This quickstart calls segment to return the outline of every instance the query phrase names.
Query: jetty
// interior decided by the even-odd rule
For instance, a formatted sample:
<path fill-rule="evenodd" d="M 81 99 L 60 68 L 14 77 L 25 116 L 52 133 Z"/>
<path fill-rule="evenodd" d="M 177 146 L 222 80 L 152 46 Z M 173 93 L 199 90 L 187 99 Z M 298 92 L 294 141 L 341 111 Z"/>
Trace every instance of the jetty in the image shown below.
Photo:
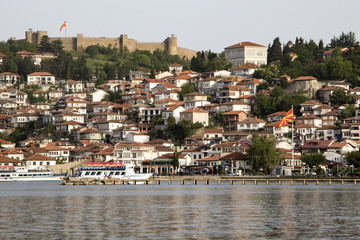
<path fill-rule="evenodd" d="M 352 178 L 320 177 L 245 177 L 223 176 L 160 176 L 151 178 L 145 181 L 110 179 L 81 179 L 77 177 L 66 177 L 62 179 L 62 185 L 116 185 L 135 184 L 155 185 L 166 184 L 170 185 L 174 183 L 182 185 L 189 184 L 197 185 L 198 184 L 206 185 L 213 184 L 228 184 L 232 185 L 237 184 L 243 184 L 241 185 L 250 184 L 257 185 L 259 182 L 267 185 L 274 184 L 282 185 L 283 184 L 288 184 L 292 185 L 297 184 L 301 184 L 306 185 L 312 183 L 317 185 L 321 184 L 325 184 L 329 185 L 333 184 L 351 184 L 356 185 L 360 182 L 360 178 Z"/>

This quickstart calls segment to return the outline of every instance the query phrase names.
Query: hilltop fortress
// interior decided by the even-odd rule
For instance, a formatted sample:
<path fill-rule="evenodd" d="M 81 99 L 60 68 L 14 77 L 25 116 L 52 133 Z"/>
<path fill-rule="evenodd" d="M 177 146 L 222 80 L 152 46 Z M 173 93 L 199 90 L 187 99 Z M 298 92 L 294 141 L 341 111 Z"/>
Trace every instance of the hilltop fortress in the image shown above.
<path fill-rule="evenodd" d="M 89 46 L 98 44 L 102 46 L 108 47 L 110 45 L 113 47 L 118 49 L 123 52 L 127 49 L 131 52 L 138 50 L 147 50 L 152 52 L 157 49 L 166 51 L 172 55 L 178 55 L 181 57 L 185 57 L 189 59 L 196 55 L 196 51 L 190 50 L 191 49 L 182 48 L 177 46 L 177 38 L 173 36 L 167 38 L 162 42 L 139 42 L 133 39 L 129 39 L 127 35 L 123 34 L 116 38 L 96 37 L 84 37 L 83 34 L 78 33 L 76 37 L 49 37 L 51 41 L 57 40 L 61 40 L 63 44 L 65 50 L 70 50 L 81 51 L 85 50 Z M 25 33 L 26 41 L 37 44 L 35 46 L 39 46 L 42 36 L 48 35 L 47 31 L 26 31 Z"/>

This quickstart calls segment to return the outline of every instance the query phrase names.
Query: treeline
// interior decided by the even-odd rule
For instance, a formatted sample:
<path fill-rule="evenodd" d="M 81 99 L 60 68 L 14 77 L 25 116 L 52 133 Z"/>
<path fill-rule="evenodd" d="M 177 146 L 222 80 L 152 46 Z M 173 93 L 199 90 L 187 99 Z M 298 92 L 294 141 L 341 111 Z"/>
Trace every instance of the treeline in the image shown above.
<path fill-rule="evenodd" d="M 284 89 L 278 86 L 279 87 L 275 87 L 271 94 L 271 95 L 262 94 L 258 94 L 256 98 L 255 97 L 255 102 L 254 107 L 252 113 L 261 118 L 278 111 L 284 111 L 286 112 L 290 110 L 293 105 L 295 108 L 295 114 L 299 115 L 300 104 L 304 102 L 308 99 L 301 94 L 291 95 L 285 93 Z"/>
<path fill-rule="evenodd" d="M 177 63 L 183 65 L 185 69 L 189 69 L 190 65 L 188 60 L 184 57 L 182 58 L 177 55 L 171 55 L 167 52 L 158 49 L 152 52 L 140 50 L 135 50 L 133 53 L 126 50 L 123 54 L 117 49 L 110 47 L 106 47 L 98 45 L 94 45 L 86 48 L 85 52 L 91 69 L 98 73 L 101 78 L 105 80 L 117 78 L 121 79 L 128 76 L 130 70 L 136 71 L 141 70 L 152 70 L 153 72 L 168 71 L 169 64 Z M 102 75 L 100 76 L 101 71 Z"/>
<path fill-rule="evenodd" d="M 0 42 L 0 52 L 5 54 L 9 57 L 6 62 L 0 66 L 0 71 L 3 72 L 7 71 L 17 73 L 25 79 L 28 74 L 37 71 L 46 71 L 54 74 L 57 79 L 69 79 L 89 81 L 94 73 L 98 79 L 106 80 L 127 77 L 130 70 L 152 70 L 153 73 L 160 71 L 167 71 L 170 64 L 175 63 L 183 64 L 185 70 L 190 68 L 190 62 L 186 58 L 182 58 L 177 55 L 169 55 L 166 51 L 156 50 L 154 52 L 137 50 L 131 53 L 128 50 L 122 53 L 117 49 L 110 46 L 106 47 L 98 45 L 90 46 L 83 52 L 68 51 L 64 51 L 61 40 L 52 41 L 46 36 L 42 37 L 38 49 L 35 44 L 24 41 L 19 42 L 11 40 L 4 42 Z M 40 66 L 34 65 L 32 58 L 24 58 L 14 55 L 20 51 L 26 51 L 36 53 L 40 53 L 49 52 L 54 53 L 57 57 L 53 59 L 43 59 Z"/>
<path fill-rule="evenodd" d="M 194 71 L 199 72 L 201 73 L 214 71 L 219 70 L 225 70 L 231 68 L 231 63 L 229 63 L 225 57 L 225 53 L 224 52 L 219 54 L 212 52 L 211 53 L 211 50 L 205 52 L 203 51 L 199 52 L 191 59 L 191 63 L 190 68 Z"/>
<path fill-rule="evenodd" d="M 347 80 L 354 86 L 360 86 L 360 81 L 357 79 L 360 74 L 360 48 L 353 32 L 347 34 L 343 33 L 338 37 L 334 37 L 326 47 L 321 39 L 318 44 L 312 40 L 306 41 L 302 38 L 296 38 L 295 43 L 289 42 L 285 45 L 282 45 L 279 38 L 275 38 L 272 44 L 268 48 L 268 60 L 269 64 L 262 69 L 255 72 L 254 77 L 267 79 L 280 76 L 284 74 L 291 76 L 293 78 L 310 75 L 322 80 Z M 332 57 L 326 57 L 323 55 L 324 51 L 332 49 Z M 342 53 L 341 49 L 347 47 L 348 51 Z"/>

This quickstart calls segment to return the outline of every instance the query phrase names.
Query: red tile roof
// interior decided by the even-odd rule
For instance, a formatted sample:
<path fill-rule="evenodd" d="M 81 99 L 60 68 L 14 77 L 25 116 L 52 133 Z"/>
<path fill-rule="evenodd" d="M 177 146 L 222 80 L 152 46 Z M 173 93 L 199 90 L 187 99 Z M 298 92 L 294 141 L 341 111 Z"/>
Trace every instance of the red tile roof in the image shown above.
<path fill-rule="evenodd" d="M 189 113 L 193 112 L 204 113 L 208 113 L 208 112 L 199 108 L 195 107 L 191 108 L 190 108 L 180 113 Z"/>
<path fill-rule="evenodd" d="M 234 48 L 241 47 L 250 46 L 261 47 L 265 47 L 265 46 L 250 42 L 246 41 L 247 42 L 241 42 L 230 46 L 225 48 L 225 49 Z"/>
<path fill-rule="evenodd" d="M 53 74 L 46 72 L 36 72 L 32 73 L 27 75 L 28 76 L 55 76 Z"/>

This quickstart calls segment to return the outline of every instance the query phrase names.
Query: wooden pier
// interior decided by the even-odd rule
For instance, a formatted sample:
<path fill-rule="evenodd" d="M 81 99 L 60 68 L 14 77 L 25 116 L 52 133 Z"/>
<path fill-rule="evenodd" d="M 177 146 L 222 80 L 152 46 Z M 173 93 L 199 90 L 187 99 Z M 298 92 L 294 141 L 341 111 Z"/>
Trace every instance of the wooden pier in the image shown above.
<path fill-rule="evenodd" d="M 97 180 L 95 179 L 81 179 L 73 177 L 65 177 L 62 184 L 65 185 L 120 185 L 131 184 L 135 185 L 137 184 L 154 185 L 154 184 L 158 185 L 165 184 L 170 185 L 176 183 L 181 185 L 190 184 L 194 185 L 201 184 L 205 185 L 214 184 L 227 184 L 231 185 L 238 184 L 243 184 L 241 185 L 250 184 L 257 185 L 258 183 L 262 183 L 267 185 L 274 184 L 282 185 L 283 184 L 287 184 L 291 185 L 300 184 L 304 185 L 311 184 L 321 185 L 328 184 L 326 185 L 339 184 L 343 185 L 346 184 L 351 184 L 356 186 L 358 181 L 360 182 L 360 178 L 312 178 L 300 177 L 288 178 L 266 177 L 237 177 L 215 176 L 162 176 L 160 177 L 155 177 L 145 181 L 124 180 L 110 179 Z"/>

